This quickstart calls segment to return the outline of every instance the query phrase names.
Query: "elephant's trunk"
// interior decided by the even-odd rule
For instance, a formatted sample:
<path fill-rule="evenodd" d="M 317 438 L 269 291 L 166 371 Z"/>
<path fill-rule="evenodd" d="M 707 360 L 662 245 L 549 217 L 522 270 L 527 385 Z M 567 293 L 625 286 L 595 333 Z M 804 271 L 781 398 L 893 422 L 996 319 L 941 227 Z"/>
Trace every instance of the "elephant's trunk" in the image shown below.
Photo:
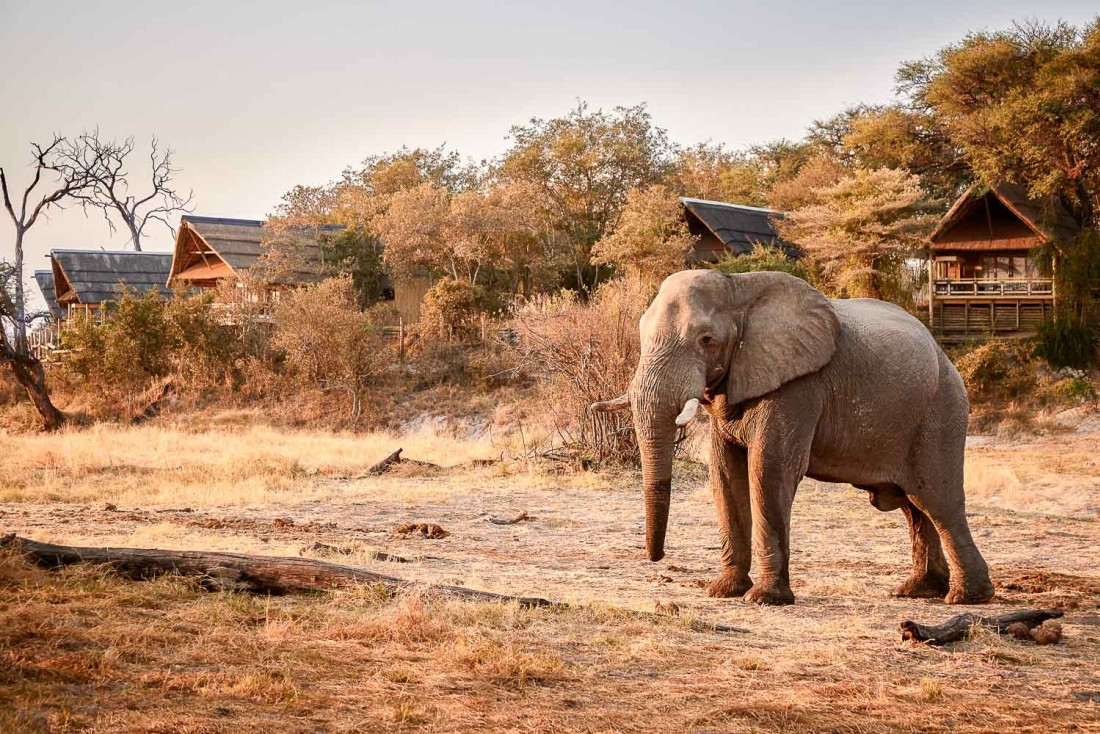
<path fill-rule="evenodd" d="M 674 444 L 673 436 L 663 439 L 642 441 L 640 445 L 643 475 L 643 488 L 646 517 L 646 550 L 649 561 L 660 561 L 664 556 L 664 546 L 669 514 L 671 495 L 671 478 Z"/>
<path fill-rule="evenodd" d="M 642 467 L 643 492 L 646 515 L 646 548 L 649 561 L 660 561 L 664 556 L 664 547 L 670 507 L 672 471 L 676 437 L 680 427 L 693 420 L 705 387 L 704 367 L 690 362 L 681 362 L 664 358 L 642 358 L 631 386 L 630 396 Z"/>

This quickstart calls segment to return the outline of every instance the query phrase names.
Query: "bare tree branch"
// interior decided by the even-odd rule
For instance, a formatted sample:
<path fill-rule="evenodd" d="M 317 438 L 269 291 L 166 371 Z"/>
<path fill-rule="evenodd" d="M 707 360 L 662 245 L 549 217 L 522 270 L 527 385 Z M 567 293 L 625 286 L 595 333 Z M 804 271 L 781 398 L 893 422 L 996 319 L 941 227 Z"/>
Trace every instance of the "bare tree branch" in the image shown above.
<path fill-rule="evenodd" d="M 133 136 L 120 142 L 103 139 L 97 130 L 81 134 L 79 152 L 84 156 L 68 161 L 89 175 L 93 182 L 88 190 L 78 197 L 85 209 L 91 207 L 100 209 L 112 233 L 116 232 L 117 220 L 125 226 L 135 250 L 142 251 L 142 238 L 149 222 L 160 222 L 174 233 L 170 220 L 172 212 L 191 212 L 192 191 L 185 196 L 171 185 L 172 178 L 180 171 L 172 165 L 173 151 L 168 147 L 161 148 L 157 137 L 152 138 L 149 156 L 149 191 L 140 195 L 131 193 L 130 186 L 131 178 L 126 168 L 127 160 L 136 148 Z"/>

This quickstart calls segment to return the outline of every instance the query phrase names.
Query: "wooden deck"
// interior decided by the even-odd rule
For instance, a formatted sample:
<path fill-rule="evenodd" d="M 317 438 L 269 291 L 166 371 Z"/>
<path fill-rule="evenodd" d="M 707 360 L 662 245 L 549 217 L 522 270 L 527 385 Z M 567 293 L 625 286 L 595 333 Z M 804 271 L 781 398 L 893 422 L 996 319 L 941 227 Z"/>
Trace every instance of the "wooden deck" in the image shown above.
<path fill-rule="evenodd" d="M 930 326 L 941 341 L 952 342 L 992 336 L 1026 336 L 1034 334 L 1043 322 L 1053 317 L 1055 310 L 1054 284 L 1051 278 L 1034 279 L 960 279 L 932 280 L 931 285 L 932 296 L 929 311 Z"/>

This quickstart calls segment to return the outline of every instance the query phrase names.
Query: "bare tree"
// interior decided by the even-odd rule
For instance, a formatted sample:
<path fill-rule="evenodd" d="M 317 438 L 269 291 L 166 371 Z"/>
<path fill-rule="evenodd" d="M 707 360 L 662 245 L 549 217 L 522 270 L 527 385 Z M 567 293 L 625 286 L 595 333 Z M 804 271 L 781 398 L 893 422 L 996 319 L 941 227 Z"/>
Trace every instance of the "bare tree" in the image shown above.
<path fill-rule="evenodd" d="M 169 216 L 175 212 L 189 212 L 192 196 L 190 190 L 185 197 L 172 186 L 172 178 L 180 171 L 172 166 L 173 151 L 170 147 L 161 148 L 157 137 L 152 138 L 149 159 L 149 173 L 147 194 L 131 194 L 131 177 L 127 169 L 128 160 L 136 148 L 133 136 L 120 142 L 104 140 L 97 131 L 81 134 L 71 152 L 74 156 L 68 163 L 91 178 L 93 184 L 77 196 L 86 207 L 100 208 L 112 233 L 117 229 L 116 217 L 128 232 L 135 251 L 142 252 L 142 237 L 150 222 L 159 222 L 175 232 Z"/>
<path fill-rule="evenodd" d="M 0 191 L 5 209 L 11 218 L 15 231 L 13 262 L 7 263 L 0 273 L 0 361 L 6 362 L 19 382 L 25 388 L 41 415 L 46 429 L 56 429 L 64 423 L 64 416 L 50 401 L 41 364 L 29 352 L 27 342 L 28 317 L 23 284 L 24 260 L 24 242 L 27 231 L 52 207 L 60 208 L 65 198 L 82 196 L 93 183 L 88 169 L 73 166 L 72 161 L 82 159 L 92 167 L 98 166 L 97 154 L 83 151 L 81 143 L 56 134 L 47 146 L 32 142 L 34 172 L 31 182 L 21 193 L 11 191 L 5 170 L 0 166 Z"/>

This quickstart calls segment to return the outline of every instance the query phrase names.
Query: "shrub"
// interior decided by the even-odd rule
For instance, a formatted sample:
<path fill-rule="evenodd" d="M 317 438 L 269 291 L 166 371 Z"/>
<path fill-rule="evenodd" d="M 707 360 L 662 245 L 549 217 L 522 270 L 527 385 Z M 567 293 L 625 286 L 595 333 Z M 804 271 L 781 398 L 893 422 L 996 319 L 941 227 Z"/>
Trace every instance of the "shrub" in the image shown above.
<path fill-rule="evenodd" d="M 640 353 L 638 320 L 655 294 L 656 286 L 635 277 L 610 281 L 601 286 L 589 302 L 581 302 L 575 293 L 568 291 L 532 301 L 521 308 L 513 323 L 524 362 L 533 365 L 541 376 L 538 388 L 541 406 L 552 420 L 559 441 L 579 453 L 583 462 L 634 464 L 638 458 L 638 450 L 629 412 L 587 414 L 587 405 L 622 394 L 628 386 L 636 366 Z"/>
<path fill-rule="evenodd" d="M 1029 365 L 1033 357 L 1032 348 L 1024 342 L 990 341 L 956 358 L 955 365 L 965 383 L 968 394 L 972 401 L 984 398 L 1017 397 L 1035 389 L 1036 378 Z"/>
<path fill-rule="evenodd" d="M 1092 361 L 1093 355 L 1092 332 L 1084 321 L 1074 316 L 1065 315 L 1056 319 L 1044 322 L 1039 329 L 1036 348 L 1036 353 L 1055 367 L 1085 368 Z"/>
<path fill-rule="evenodd" d="M 477 338 L 480 334 L 482 319 L 489 313 L 499 310 L 500 305 L 496 296 L 485 288 L 466 281 L 444 278 L 435 282 L 424 297 L 421 308 L 420 327 L 421 334 L 459 341 Z"/>
<path fill-rule="evenodd" d="M 349 424 L 356 425 L 362 416 L 369 387 L 380 378 L 392 362 L 391 351 L 385 343 L 380 328 L 358 306 L 357 292 L 350 277 L 342 276 L 299 289 L 285 291 L 275 309 L 275 326 L 271 345 L 283 355 L 283 372 L 292 385 L 302 390 L 316 390 L 324 394 L 344 395 L 344 411 Z"/>
<path fill-rule="evenodd" d="M 734 274 L 761 271 L 776 271 L 788 273 L 804 280 L 809 280 L 809 273 L 805 264 L 801 261 L 792 259 L 784 252 L 777 248 L 770 248 L 757 243 L 751 253 L 742 255 L 733 255 L 727 254 L 711 267 L 724 273 Z"/>
<path fill-rule="evenodd" d="M 134 399 L 147 390 L 152 381 L 171 376 L 177 376 L 179 385 L 193 390 L 222 384 L 228 381 L 239 353 L 239 346 L 232 333 L 218 321 L 217 314 L 210 309 L 210 296 L 189 296 L 179 293 L 167 298 L 155 289 L 142 295 L 127 288 L 117 300 L 105 304 L 102 314 L 79 316 L 68 320 L 62 333 L 62 347 L 67 350 L 58 372 L 58 377 L 80 392 L 94 412 L 111 414 L 119 409 L 132 412 Z"/>
<path fill-rule="evenodd" d="M 1038 397 L 1044 402 L 1052 404 L 1057 407 L 1072 407 L 1095 399 L 1096 393 L 1092 384 L 1089 380 L 1082 377 L 1071 376 L 1062 378 L 1042 387 L 1038 393 Z"/>

